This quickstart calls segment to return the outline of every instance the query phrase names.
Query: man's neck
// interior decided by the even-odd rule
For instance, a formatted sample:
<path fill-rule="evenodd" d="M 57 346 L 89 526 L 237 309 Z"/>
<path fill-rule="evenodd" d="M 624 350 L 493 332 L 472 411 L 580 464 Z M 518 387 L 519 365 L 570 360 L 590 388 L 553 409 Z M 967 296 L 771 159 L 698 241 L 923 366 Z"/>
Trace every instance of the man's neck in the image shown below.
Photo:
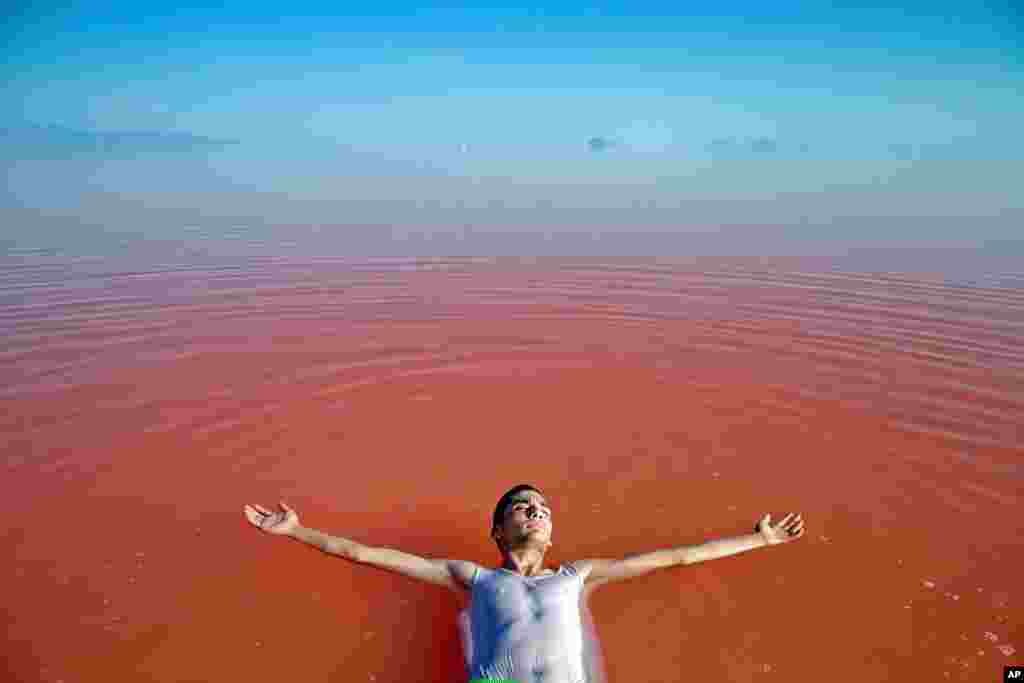
<path fill-rule="evenodd" d="M 519 551 L 511 551 L 505 556 L 502 568 L 519 574 L 523 576 L 534 576 L 545 573 L 544 564 L 544 558 L 543 554 L 531 549 L 526 549 Z"/>

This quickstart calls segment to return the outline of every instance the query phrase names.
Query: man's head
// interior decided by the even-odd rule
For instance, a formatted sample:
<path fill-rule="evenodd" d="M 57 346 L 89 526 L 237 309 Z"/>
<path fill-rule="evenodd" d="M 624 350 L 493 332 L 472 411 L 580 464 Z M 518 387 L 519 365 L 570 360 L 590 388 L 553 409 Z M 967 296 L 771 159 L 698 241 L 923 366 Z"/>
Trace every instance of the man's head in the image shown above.
<path fill-rule="evenodd" d="M 550 507 L 541 492 L 533 486 L 522 484 L 511 489 L 500 498 L 495 508 L 492 519 L 492 536 L 503 554 L 509 549 L 532 545 L 536 545 L 542 553 L 551 547 L 551 537 L 553 530 Z"/>

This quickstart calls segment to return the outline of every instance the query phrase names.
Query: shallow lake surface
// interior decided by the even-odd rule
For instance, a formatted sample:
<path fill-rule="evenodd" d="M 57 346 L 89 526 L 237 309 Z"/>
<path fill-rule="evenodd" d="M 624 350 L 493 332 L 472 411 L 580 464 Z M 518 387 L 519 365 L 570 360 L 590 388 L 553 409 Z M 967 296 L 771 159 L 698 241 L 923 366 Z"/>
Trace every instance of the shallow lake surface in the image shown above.
<path fill-rule="evenodd" d="M 808 531 L 800 541 L 603 586 L 589 598 L 608 681 L 830 681 L 995 681 L 1006 664 L 1024 663 L 1024 504 L 1024 279 L 1020 271 L 956 253 L 838 258 L 726 257 L 355 258 L 258 246 L 221 251 L 156 243 L 88 255 L 11 245 L 0 257 L 0 390 L 6 527 L 0 541 L 4 590 L 4 674 L 16 681 L 367 681 L 411 683 L 466 680 L 456 619 L 466 601 L 442 589 L 328 556 L 291 540 L 260 534 L 242 516 L 244 504 L 289 502 L 306 525 L 371 545 L 498 566 L 500 557 L 487 532 L 491 511 L 500 493 L 521 482 L 537 485 L 553 505 L 554 543 L 546 564 L 630 554 L 749 533 L 763 513 L 802 512 Z"/>

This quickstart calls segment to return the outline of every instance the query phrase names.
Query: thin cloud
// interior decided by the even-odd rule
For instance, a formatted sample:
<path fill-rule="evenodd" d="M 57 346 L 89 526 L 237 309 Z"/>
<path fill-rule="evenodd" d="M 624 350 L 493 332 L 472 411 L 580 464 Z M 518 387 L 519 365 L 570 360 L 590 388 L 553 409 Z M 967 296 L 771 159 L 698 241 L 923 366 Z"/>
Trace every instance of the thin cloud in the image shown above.
<path fill-rule="evenodd" d="M 776 138 L 760 137 L 743 139 L 734 137 L 715 138 L 707 144 L 708 151 L 724 153 L 743 153 L 770 154 L 780 151 L 780 145 Z M 808 147 L 805 143 L 799 146 L 800 151 L 807 151 Z"/>
<path fill-rule="evenodd" d="M 617 143 L 613 140 L 609 138 L 601 136 L 597 136 L 595 137 L 591 137 L 587 142 L 588 149 L 594 152 L 601 152 L 616 146 Z"/>
<path fill-rule="evenodd" d="M 888 146 L 888 151 L 899 159 L 909 159 L 915 157 L 915 146 L 909 143 L 890 143 Z"/>
<path fill-rule="evenodd" d="M 184 132 L 160 131 L 98 131 L 79 129 L 56 125 L 28 125 L 0 129 L 0 154 L 7 158 L 36 159 L 64 158 L 81 155 L 111 157 L 153 153 L 169 153 L 211 149 L 236 144 L 238 140 L 213 138 Z"/>
<path fill-rule="evenodd" d="M 777 141 L 771 138 L 763 137 L 754 139 L 750 143 L 750 148 L 756 152 L 760 152 L 771 153 L 777 151 L 778 147 Z"/>

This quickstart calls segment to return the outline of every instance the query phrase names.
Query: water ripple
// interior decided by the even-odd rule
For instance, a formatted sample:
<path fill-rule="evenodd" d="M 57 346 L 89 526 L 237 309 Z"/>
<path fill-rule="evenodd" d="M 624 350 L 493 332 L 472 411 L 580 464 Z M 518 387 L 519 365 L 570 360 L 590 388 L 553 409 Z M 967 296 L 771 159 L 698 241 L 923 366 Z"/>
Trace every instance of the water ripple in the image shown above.
<path fill-rule="evenodd" d="M 807 394 L 855 403 L 869 400 L 887 405 L 895 425 L 922 433 L 944 435 L 975 444 L 1007 444 L 1018 438 L 1024 390 L 1024 292 L 1009 275 L 982 285 L 855 270 L 766 267 L 763 262 L 688 260 L 625 263 L 542 259 L 362 259 L 260 255 L 228 262 L 154 261 L 142 268 L 103 258 L 68 258 L 43 250 L 7 251 L 0 277 L 0 326 L 5 336 L 0 355 L 1 397 L 32 395 L 98 381 L 112 368 L 149 368 L 202 361 L 214 354 L 257 352 L 287 354 L 288 364 L 279 374 L 292 384 L 316 386 L 317 395 L 330 397 L 346 388 L 416 373 L 467 371 L 506 364 L 573 363 L 596 351 L 657 363 L 686 354 L 686 363 L 747 363 L 760 374 L 801 376 Z M 378 335 L 422 337 L 421 345 L 366 342 Z M 887 379 L 913 375 L 916 385 L 887 388 Z M 470 324 L 495 328 L 491 335 L 460 331 Z M 235 418 L 220 416 L 215 424 L 232 425 Z M 189 422 L 191 429 L 213 428 Z M 302 354 L 316 348 L 316 359 Z"/>

